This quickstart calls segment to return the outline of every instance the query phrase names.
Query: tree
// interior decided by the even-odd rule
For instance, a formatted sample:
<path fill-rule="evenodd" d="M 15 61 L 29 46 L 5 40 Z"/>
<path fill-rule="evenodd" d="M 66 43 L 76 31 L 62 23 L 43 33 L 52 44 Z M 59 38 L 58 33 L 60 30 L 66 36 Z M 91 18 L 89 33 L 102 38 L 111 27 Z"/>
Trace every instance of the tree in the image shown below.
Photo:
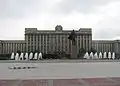
<path fill-rule="evenodd" d="M 96 49 L 92 48 L 88 51 L 89 55 L 92 51 L 93 53 L 94 54 L 98 51 Z"/>
<path fill-rule="evenodd" d="M 114 59 L 120 59 L 120 53 L 116 53 L 116 58 Z"/>
<path fill-rule="evenodd" d="M 0 60 L 9 60 L 11 55 L 12 54 L 0 54 Z"/>
<path fill-rule="evenodd" d="M 52 53 L 56 55 L 58 59 L 62 59 L 62 58 L 66 57 L 66 55 L 65 51 L 61 51 L 59 50 Z"/>
<path fill-rule="evenodd" d="M 20 57 L 21 51 L 19 50 L 17 50 L 17 52 L 19 55 Z"/>
<path fill-rule="evenodd" d="M 84 54 L 85 56 L 86 50 L 84 48 L 80 48 L 82 49 L 79 49 L 78 58 L 83 59 Z"/>

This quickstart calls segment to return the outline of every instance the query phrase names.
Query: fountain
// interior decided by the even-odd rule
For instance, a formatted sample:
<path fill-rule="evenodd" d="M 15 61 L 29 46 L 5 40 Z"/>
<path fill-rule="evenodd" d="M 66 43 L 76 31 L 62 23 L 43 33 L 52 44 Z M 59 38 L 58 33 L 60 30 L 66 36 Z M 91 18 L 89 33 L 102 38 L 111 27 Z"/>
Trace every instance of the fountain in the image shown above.
<path fill-rule="evenodd" d="M 17 60 L 30 60 L 34 59 L 37 60 L 42 59 L 42 53 L 40 52 L 38 56 L 38 53 L 36 53 L 33 55 L 32 51 L 28 56 L 28 53 L 25 53 L 25 56 L 24 53 L 21 53 L 19 57 L 19 54 L 17 52 L 16 55 L 13 53 L 11 54 L 11 58 L 9 59 L 14 60 L 14 59 Z"/>
<path fill-rule="evenodd" d="M 113 61 L 115 58 L 115 53 L 113 51 L 112 56 Z"/>
<path fill-rule="evenodd" d="M 93 59 L 94 55 L 93 57 L 93 52 L 91 52 L 90 55 L 90 59 Z"/>
<path fill-rule="evenodd" d="M 19 55 L 20 54 L 16 53 L 15 58 L 15 60 L 19 60 Z"/>
<path fill-rule="evenodd" d="M 28 60 L 28 53 L 26 53 L 24 58 L 26 59 L 24 60 Z"/>
<path fill-rule="evenodd" d="M 31 52 L 29 56 L 29 60 L 33 59 L 33 53 Z"/>
<path fill-rule="evenodd" d="M 19 60 L 24 60 L 24 53 L 21 53 Z"/>
<path fill-rule="evenodd" d="M 94 55 L 94 59 L 98 59 L 98 56 L 97 51 Z"/>
<path fill-rule="evenodd" d="M 108 55 L 108 59 L 111 59 L 111 52 L 109 52 Z"/>
<path fill-rule="evenodd" d="M 87 51 L 84 56 L 84 59 L 90 59 L 90 57 Z"/>
<path fill-rule="evenodd" d="M 103 57 L 105 60 L 107 57 L 107 53 L 105 51 Z"/>
<path fill-rule="evenodd" d="M 99 55 L 99 59 L 102 59 L 102 53 L 100 51 Z"/>
<path fill-rule="evenodd" d="M 34 59 L 37 60 L 38 58 L 38 53 L 35 53 L 34 55 Z"/>
<path fill-rule="evenodd" d="M 42 59 L 42 53 L 40 52 L 38 56 L 38 59 Z"/>
<path fill-rule="evenodd" d="M 11 60 L 15 59 L 15 56 L 13 52 L 11 55 L 11 59 L 10 57 Z"/>

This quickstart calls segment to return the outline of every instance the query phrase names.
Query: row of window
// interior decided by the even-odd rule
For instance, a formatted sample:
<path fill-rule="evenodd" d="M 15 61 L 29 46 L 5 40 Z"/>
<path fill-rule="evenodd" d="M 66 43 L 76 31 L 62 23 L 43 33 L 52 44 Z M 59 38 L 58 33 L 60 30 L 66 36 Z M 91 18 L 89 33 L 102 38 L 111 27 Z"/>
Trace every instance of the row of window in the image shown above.
<path fill-rule="evenodd" d="M 33 36 L 28 36 L 28 40 L 32 39 L 31 40 L 32 42 L 34 38 L 34 41 L 38 40 L 42 39 L 41 40 L 45 39 L 44 40 L 48 39 L 47 40 L 54 39 L 58 40 L 57 39 L 59 40 L 60 38 L 63 39 L 67 39 L 69 37 L 67 36 L 56 36 L 58 35 L 50 37 L 48 36 L 37 36 L 39 37 Z M 90 36 L 89 35 L 87 36 L 77 36 L 77 39 L 89 39 Z"/>
<path fill-rule="evenodd" d="M 112 53 L 113 48 L 113 44 L 95 44 L 94 48 L 95 46 L 95 49 L 99 50 L 99 52 L 104 52 L 111 51 Z"/>
<path fill-rule="evenodd" d="M 29 46 L 30 51 L 31 50 L 35 49 L 33 50 L 37 49 L 39 50 L 43 50 L 47 51 L 45 50 L 46 48 L 48 52 L 50 50 L 57 49 L 65 49 L 67 51 L 68 49 L 68 52 L 71 48 L 71 44 L 68 45 L 70 46 L 65 45 L 63 46 L 55 44 L 54 43 L 54 47 L 53 45 L 49 46 L 45 45 L 37 46 Z M 85 50 L 89 50 L 91 47 L 88 41 L 87 45 L 85 42 L 84 45 L 82 41 L 80 44 L 80 41 L 77 47 L 87 49 Z M 30 48 L 31 48 L 31 49 L 30 50 Z"/>
<path fill-rule="evenodd" d="M 28 49 L 29 51 L 33 51 L 37 50 L 43 52 L 47 52 L 51 51 L 60 50 L 71 51 L 66 48 L 68 47 L 63 48 L 63 47 L 58 48 L 60 47 L 54 47 L 56 46 L 52 47 L 47 47 L 49 46 L 45 47 L 44 46 L 40 48 L 41 47 L 35 47 L 37 46 L 31 47 L 29 45 Z"/>

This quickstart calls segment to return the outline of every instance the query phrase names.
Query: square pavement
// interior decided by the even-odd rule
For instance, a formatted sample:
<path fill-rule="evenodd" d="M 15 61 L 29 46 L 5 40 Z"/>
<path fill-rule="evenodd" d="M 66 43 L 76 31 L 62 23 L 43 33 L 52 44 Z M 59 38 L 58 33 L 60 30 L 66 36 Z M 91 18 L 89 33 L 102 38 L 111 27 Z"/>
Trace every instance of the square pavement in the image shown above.
<path fill-rule="evenodd" d="M 113 77 L 111 78 L 90 78 L 76 79 L 37 79 L 23 80 L 0 80 L 0 86 L 120 86 L 120 77 Z"/>

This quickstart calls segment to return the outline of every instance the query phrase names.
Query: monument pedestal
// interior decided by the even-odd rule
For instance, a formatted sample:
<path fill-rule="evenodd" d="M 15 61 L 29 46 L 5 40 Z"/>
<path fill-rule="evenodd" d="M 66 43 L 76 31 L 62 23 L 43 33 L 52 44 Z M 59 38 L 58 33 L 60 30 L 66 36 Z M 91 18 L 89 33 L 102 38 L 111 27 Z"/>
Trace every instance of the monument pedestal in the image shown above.
<path fill-rule="evenodd" d="M 72 44 L 71 55 L 71 59 L 77 59 L 77 46 Z"/>

